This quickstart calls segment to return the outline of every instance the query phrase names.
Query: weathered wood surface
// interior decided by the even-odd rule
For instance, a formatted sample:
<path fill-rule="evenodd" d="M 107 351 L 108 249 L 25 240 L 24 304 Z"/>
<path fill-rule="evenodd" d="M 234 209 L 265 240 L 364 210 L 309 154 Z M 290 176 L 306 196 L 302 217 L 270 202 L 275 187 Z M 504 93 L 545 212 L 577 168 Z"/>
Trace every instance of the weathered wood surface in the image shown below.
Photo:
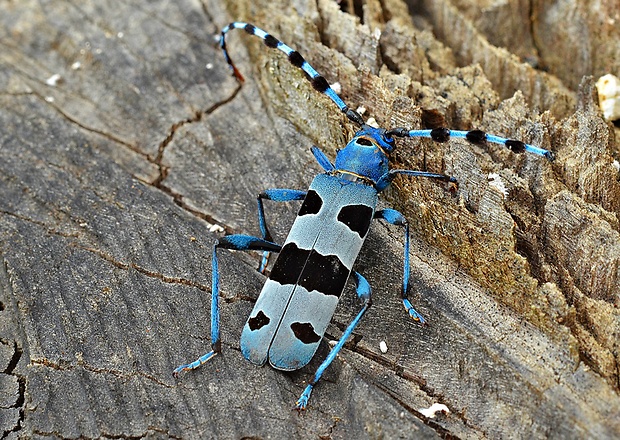
<path fill-rule="evenodd" d="M 561 80 L 535 69 L 488 42 L 471 2 L 425 1 L 406 6 L 400 0 L 351 2 L 347 13 L 331 0 L 284 2 L 236 2 L 227 10 L 222 2 L 187 0 L 133 5 L 120 2 L 6 1 L 0 2 L 0 267 L 1 429 L 7 438 L 611 438 L 620 436 L 619 365 L 620 305 L 620 189 L 614 128 L 600 118 L 591 81 L 580 75 L 599 72 L 600 64 L 554 72 Z M 234 18 L 256 22 L 302 52 L 331 82 L 340 81 L 343 97 L 385 126 L 445 124 L 455 128 L 476 127 L 538 144 L 557 153 L 556 162 L 453 142 L 445 145 L 402 141 L 394 158 L 399 167 L 450 173 L 461 182 L 456 194 L 430 181 L 400 179 L 383 201 L 405 212 L 412 225 L 412 265 L 416 303 L 431 323 L 422 329 L 408 320 L 399 302 L 402 242 L 401 230 L 376 223 L 357 267 L 373 284 L 375 304 L 313 395 L 309 409 L 301 418 L 290 408 L 329 347 L 325 343 L 310 366 L 291 374 L 251 366 L 238 351 L 239 332 L 264 279 L 255 269 L 257 256 L 221 252 L 223 355 L 197 371 L 172 379 L 172 368 L 207 351 L 209 342 L 210 255 L 218 224 L 228 232 L 257 233 L 255 194 L 267 187 L 305 188 L 319 169 L 308 150 L 315 143 L 332 156 L 354 129 L 283 57 L 241 34 L 230 36 L 230 51 L 248 80 L 241 89 L 231 76 L 211 35 Z M 506 29 L 524 29 L 519 39 L 549 67 L 558 63 L 543 57 L 554 50 L 529 26 L 527 14 L 507 14 Z M 349 290 L 328 331 L 328 339 L 336 339 L 359 307 Z M 283 240 L 297 207 L 268 206 L 275 236 Z M 608 69 L 618 72 L 618 39 L 611 41 L 584 18 L 581 29 L 609 46 Z M 418 411 L 438 401 L 452 412 L 429 420 Z M 504 195 L 488 181 L 489 172 L 499 175 L 508 192 Z M 487 38 L 511 46 L 498 36 L 499 24 Z M 510 6 L 519 10 L 529 2 L 515 0 Z M 382 339 L 389 347 L 385 355 L 378 348 Z M 433 38 L 432 29 L 451 49 Z"/>

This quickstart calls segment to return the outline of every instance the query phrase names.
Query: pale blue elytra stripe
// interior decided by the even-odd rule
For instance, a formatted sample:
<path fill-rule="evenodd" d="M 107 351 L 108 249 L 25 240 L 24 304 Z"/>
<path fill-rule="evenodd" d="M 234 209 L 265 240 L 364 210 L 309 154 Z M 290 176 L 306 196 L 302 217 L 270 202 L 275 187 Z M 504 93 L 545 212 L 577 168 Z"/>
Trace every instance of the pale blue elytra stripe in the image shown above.
<path fill-rule="evenodd" d="M 344 224 L 338 221 L 338 215 L 342 206 L 353 205 L 366 205 L 374 211 L 377 201 L 377 193 L 375 189 L 367 185 L 344 180 L 325 174 L 321 174 L 315 178 L 310 188 L 316 191 L 322 197 L 323 205 L 319 213 L 315 215 L 307 215 L 297 218 L 285 243 L 294 242 L 302 249 L 314 249 L 322 255 L 337 255 L 347 268 L 351 269 L 363 244 L 363 240 L 357 233 L 352 231 Z M 315 232 L 320 230 L 320 234 L 318 240 Z"/>
<path fill-rule="evenodd" d="M 293 292 L 295 285 L 282 285 L 272 280 L 268 279 L 262 289 L 258 299 L 242 332 L 240 345 L 244 357 L 254 364 L 262 365 L 267 361 L 268 351 Z M 312 249 L 321 230 L 325 225 L 325 216 L 329 211 L 329 207 L 335 203 L 339 187 L 332 177 L 321 174 L 316 176 L 308 189 L 323 192 L 321 196 L 323 200 L 322 206 L 318 213 L 297 217 L 290 231 L 285 243 L 293 241 L 297 243 L 299 247 L 306 249 Z M 270 319 L 270 324 L 258 330 L 250 331 L 249 320 L 257 316 L 260 310 Z M 331 191 L 323 191 L 327 187 Z"/>
<path fill-rule="evenodd" d="M 349 205 L 364 205 L 371 208 L 369 223 L 371 222 L 373 213 L 377 202 L 377 194 L 374 188 L 361 184 L 350 182 L 340 191 L 336 206 L 331 218 L 330 228 L 324 228 L 318 238 L 315 245 L 315 250 L 323 255 L 336 255 L 347 268 L 351 269 L 356 259 L 363 244 L 365 237 L 360 237 L 358 233 L 350 230 L 346 225 L 338 220 L 338 215 L 342 207 Z"/>
<path fill-rule="evenodd" d="M 333 208 L 337 200 L 339 190 L 341 186 L 334 177 L 324 174 L 319 174 L 314 178 L 308 190 L 313 190 L 321 197 L 322 203 L 320 211 L 316 214 L 310 214 L 302 216 L 296 218 L 294 223 L 284 244 L 291 242 L 295 242 L 300 248 L 309 250 L 312 249 L 321 230 L 326 227 L 326 222 L 331 221 Z"/>

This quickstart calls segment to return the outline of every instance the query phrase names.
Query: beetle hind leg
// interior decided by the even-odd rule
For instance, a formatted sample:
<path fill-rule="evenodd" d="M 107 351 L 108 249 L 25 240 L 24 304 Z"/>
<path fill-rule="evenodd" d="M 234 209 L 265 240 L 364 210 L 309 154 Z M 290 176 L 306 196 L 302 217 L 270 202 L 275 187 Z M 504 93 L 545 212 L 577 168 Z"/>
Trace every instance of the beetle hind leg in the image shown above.
<path fill-rule="evenodd" d="M 195 369 L 212 359 L 216 355 L 221 352 L 220 321 L 219 294 L 219 273 L 217 253 L 218 248 L 238 250 L 261 250 L 267 252 L 279 252 L 282 246 L 262 238 L 245 235 L 237 234 L 223 237 L 213 246 L 212 261 L 212 286 L 211 309 L 211 351 L 201 356 L 195 361 L 179 366 L 173 370 L 173 374 L 176 378 L 180 372 Z"/>

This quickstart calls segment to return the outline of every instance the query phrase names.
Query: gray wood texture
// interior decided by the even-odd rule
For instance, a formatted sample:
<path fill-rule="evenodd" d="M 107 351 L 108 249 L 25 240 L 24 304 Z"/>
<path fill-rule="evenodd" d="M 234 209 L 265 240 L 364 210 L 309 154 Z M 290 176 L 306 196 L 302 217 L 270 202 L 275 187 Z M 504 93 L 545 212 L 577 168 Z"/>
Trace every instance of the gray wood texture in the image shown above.
<path fill-rule="evenodd" d="M 235 2 L 186 0 L 141 2 L 0 0 L 0 430 L 6 438 L 360 439 L 365 438 L 618 438 L 620 434 L 620 270 L 620 198 L 618 130 L 601 118 L 592 79 L 581 75 L 620 71 L 618 29 L 600 25 L 599 15 L 613 17 L 614 2 L 586 11 L 581 0 L 552 8 L 544 2 L 418 1 L 407 5 L 400 0 Z M 238 348 L 239 333 L 265 278 L 256 271 L 258 255 L 221 251 L 223 354 L 198 370 L 173 378 L 172 369 L 209 351 L 212 243 L 224 232 L 258 234 L 255 199 L 261 189 L 279 187 L 305 189 L 319 169 L 308 149 L 315 143 L 333 158 L 355 129 L 282 55 L 239 31 L 230 34 L 229 50 L 247 80 L 242 87 L 231 77 L 213 35 L 233 19 L 253 22 L 299 50 L 331 83 L 340 82 L 343 98 L 385 127 L 439 125 L 460 129 L 479 128 L 554 150 L 557 161 L 462 143 L 399 142 L 393 167 L 445 172 L 459 179 L 458 192 L 428 180 L 399 178 L 380 203 L 403 211 L 411 223 L 413 300 L 431 324 L 420 328 L 408 319 L 399 300 L 403 241 L 401 229 L 376 222 L 356 267 L 373 285 L 373 306 L 314 392 L 308 410 L 300 416 L 291 407 L 330 348 L 326 340 L 310 365 L 292 374 L 246 363 Z M 268 204 L 267 215 L 275 237 L 282 242 L 297 210 L 295 204 Z M 360 307 L 349 287 L 325 336 L 335 341 Z M 444 403 L 451 412 L 430 419 L 420 412 L 434 403 Z M 523 61 L 530 53 L 549 74 Z M 590 35 L 591 46 L 571 35 Z M 565 27 L 564 16 L 577 17 Z"/>

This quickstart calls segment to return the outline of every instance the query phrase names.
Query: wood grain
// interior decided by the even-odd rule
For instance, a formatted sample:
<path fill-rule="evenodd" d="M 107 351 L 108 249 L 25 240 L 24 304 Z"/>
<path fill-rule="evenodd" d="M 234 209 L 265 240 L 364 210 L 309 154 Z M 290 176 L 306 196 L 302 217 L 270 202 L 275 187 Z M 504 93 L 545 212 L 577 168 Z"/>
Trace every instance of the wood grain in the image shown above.
<path fill-rule="evenodd" d="M 0 422 L 4 438 L 610 438 L 620 436 L 619 312 L 620 266 L 618 143 L 614 127 L 600 117 L 592 78 L 568 79 L 537 70 L 497 44 L 513 44 L 488 33 L 462 2 L 438 1 L 406 4 L 398 0 L 287 2 L 158 1 L 138 4 L 110 0 L 95 2 L 0 1 L 0 306 Z M 402 230 L 376 223 L 356 267 L 373 285 L 373 306 L 313 394 L 308 412 L 300 416 L 290 409 L 330 346 L 326 342 L 308 367 L 290 374 L 246 363 L 238 348 L 239 333 L 265 278 L 255 271 L 259 256 L 221 251 L 223 354 L 196 371 L 173 378 L 171 369 L 208 351 L 212 244 L 223 233 L 258 233 L 255 196 L 266 187 L 306 188 L 319 169 L 308 148 L 315 143 L 331 157 L 356 129 L 284 57 L 241 32 L 231 33 L 228 48 L 247 80 L 241 87 L 230 75 L 213 35 L 231 20 L 252 21 L 300 51 L 331 83 L 340 82 L 344 100 L 384 126 L 476 128 L 550 148 L 557 161 L 456 142 L 441 144 L 402 140 L 393 156 L 393 167 L 445 172 L 460 180 L 457 193 L 432 181 L 399 178 L 380 203 L 403 211 L 411 223 L 413 299 L 431 325 L 419 328 L 407 318 L 398 298 L 402 269 Z M 327 332 L 327 340 L 336 339 L 360 307 L 349 287 Z M 266 212 L 276 238 L 282 242 L 298 206 L 270 204 Z M 546 54 L 545 39 L 523 34 L 522 46 Z M 432 420 L 419 412 L 439 401 L 451 411 Z M 489 174 L 499 175 L 507 194 L 489 183 Z M 529 15 L 514 14 L 511 30 Z M 598 72 L 601 67 L 579 68 L 579 75 Z M 612 72 L 620 63 L 610 57 Z"/>

